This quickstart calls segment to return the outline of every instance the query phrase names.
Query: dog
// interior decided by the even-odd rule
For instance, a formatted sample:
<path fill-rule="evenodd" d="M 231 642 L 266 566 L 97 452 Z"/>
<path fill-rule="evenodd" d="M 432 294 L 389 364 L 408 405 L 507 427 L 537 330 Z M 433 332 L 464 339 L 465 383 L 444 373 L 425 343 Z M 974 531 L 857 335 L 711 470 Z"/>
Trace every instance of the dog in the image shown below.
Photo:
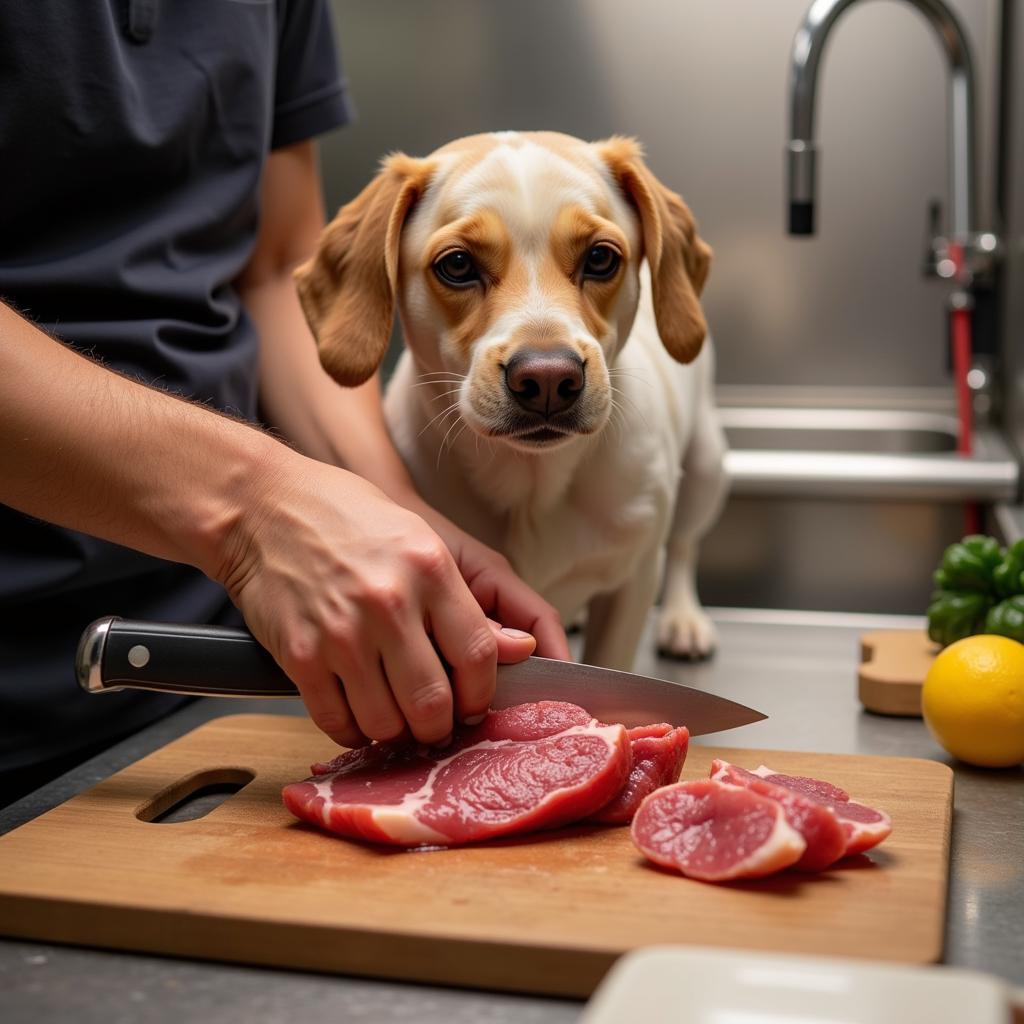
<path fill-rule="evenodd" d="M 407 344 L 385 394 L 385 416 L 394 441 L 424 498 L 458 525 L 507 557 L 517 572 L 571 623 L 585 615 L 584 662 L 625 669 L 631 666 L 650 609 L 664 583 L 657 635 L 661 652 L 682 657 L 704 657 L 715 647 L 715 628 L 699 603 L 695 583 L 699 539 L 715 520 L 726 494 L 725 444 L 713 401 L 713 355 L 699 299 L 712 258 L 685 203 L 651 174 L 636 141 L 619 135 L 593 144 L 553 132 L 501 132 L 458 139 L 420 160 L 397 152 L 384 160 L 377 176 L 324 230 L 314 257 L 296 270 L 297 291 L 327 373 L 345 387 L 368 381 L 384 359 L 397 307 Z"/>

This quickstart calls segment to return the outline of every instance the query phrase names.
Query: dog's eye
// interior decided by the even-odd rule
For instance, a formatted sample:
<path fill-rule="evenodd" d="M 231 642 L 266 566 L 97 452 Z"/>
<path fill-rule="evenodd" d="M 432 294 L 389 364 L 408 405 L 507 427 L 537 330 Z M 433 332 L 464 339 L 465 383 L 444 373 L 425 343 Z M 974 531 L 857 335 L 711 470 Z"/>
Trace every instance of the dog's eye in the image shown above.
<path fill-rule="evenodd" d="M 605 280 L 610 279 L 618 269 L 621 257 L 617 251 L 608 245 L 600 244 L 591 247 L 587 254 L 583 267 L 583 275 L 584 279 Z"/>
<path fill-rule="evenodd" d="M 480 275 L 469 253 L 463 250 L 452 250 L 444 255 L 433 264 L 434 272 L 441 281 L 447 285 L 456 287 L 465 286 L 480 280 Z"/>

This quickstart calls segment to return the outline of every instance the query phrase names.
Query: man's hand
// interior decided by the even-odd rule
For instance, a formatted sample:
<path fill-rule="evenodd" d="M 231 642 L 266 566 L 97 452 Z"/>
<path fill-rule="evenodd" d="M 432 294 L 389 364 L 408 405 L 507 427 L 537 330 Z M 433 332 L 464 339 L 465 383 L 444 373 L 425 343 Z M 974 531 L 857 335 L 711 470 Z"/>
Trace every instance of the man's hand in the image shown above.
<path fill-rule="evenodd" d="M 533 651 L 533 637 L 504 634 L 488 621 L 444 542 L 420 517 L 392 502 L 373 485 L 353 474 L 291 453 L 275 458 L 251 489 L 252 504 L 243 510 L 225 545 L 223 563 L 216 573 L 242 611 L 255 636 L 264 644 L 298 687 L 314 722 L 336 741 L 350 747 L 409 734 L 424 743 L 444 743 L 455 723 L 484 715 L 492 700 L 499 652 L 505 661 L 521 660 Z"/>

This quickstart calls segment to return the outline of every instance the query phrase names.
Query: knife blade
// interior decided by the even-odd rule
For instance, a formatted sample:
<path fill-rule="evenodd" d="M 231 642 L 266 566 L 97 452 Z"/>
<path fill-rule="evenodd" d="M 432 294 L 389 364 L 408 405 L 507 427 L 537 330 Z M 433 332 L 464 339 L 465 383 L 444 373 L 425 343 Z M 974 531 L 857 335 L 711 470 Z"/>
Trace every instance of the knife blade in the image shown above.
<path fill-rule="evenodd" d="M 127 688 L 199 696 L 275 698 L 297 698 L 300 693 L 273 658 L 247 631 L 215 626 L 173 624 L 127 620 L 113 615 L 94 621 L 82 634 L 76 657 L 76 673 L 80 686 L 88 693 L 118 692 Z M 553 660 L 534 656 L 515 664 L 498 666 L 496 695 L 491 706 L 497 709 L 523 703 L 554 699 L 577 704 L 601 721 L 632 726 L 663 722 L 686 726 L 694 736 L 733 728 L 765 719 L 765 714 L 722 697 L 672 681 L 588 665 Z"/>

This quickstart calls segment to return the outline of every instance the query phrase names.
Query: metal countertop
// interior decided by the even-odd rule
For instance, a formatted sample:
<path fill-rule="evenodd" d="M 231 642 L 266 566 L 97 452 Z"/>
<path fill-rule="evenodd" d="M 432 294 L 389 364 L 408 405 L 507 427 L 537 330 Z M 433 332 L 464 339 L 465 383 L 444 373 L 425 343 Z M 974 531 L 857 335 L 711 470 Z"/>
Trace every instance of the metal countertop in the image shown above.
<path fill-rule="evenodd" d="M 318 1021 L 435 1024 L 567 1024 L 578 1019 L 582 1003 L 181 960 L 0 940 L 0 1002 L 4 1024 L 56 1021 L 150 1024 L 186 1020 L 247 1024 L 280 1021 L 298 1012 L 306 1024 Z M 920 720 L 887 718 L 863 712 L 856 698 L 857 637 L 868 628 L 916 626 L 915 620 L 806 613 L 723 611 L 714 612 L 720 631 L 720 652 L 708 664 L 688 665 L 656 659 L 648 637 L 637 663 L 637 671 L 678 679 L 759 708 L 770 715 L 769 720 L 706 739 L 710 743 L 761 748 L 927 757 L 953 763 L 932 741 Z M 1024 768 L 993 772 L 956 765 L 954 828 L 945 963 L 985 970 L 1024 986 Z M 237 701 L 203 699 L 116 745 L 0 813 L 0 834 L 20 825 L 213 717 L 246 712 L 302 714 L 301 704 L 291 701 Z"/>

